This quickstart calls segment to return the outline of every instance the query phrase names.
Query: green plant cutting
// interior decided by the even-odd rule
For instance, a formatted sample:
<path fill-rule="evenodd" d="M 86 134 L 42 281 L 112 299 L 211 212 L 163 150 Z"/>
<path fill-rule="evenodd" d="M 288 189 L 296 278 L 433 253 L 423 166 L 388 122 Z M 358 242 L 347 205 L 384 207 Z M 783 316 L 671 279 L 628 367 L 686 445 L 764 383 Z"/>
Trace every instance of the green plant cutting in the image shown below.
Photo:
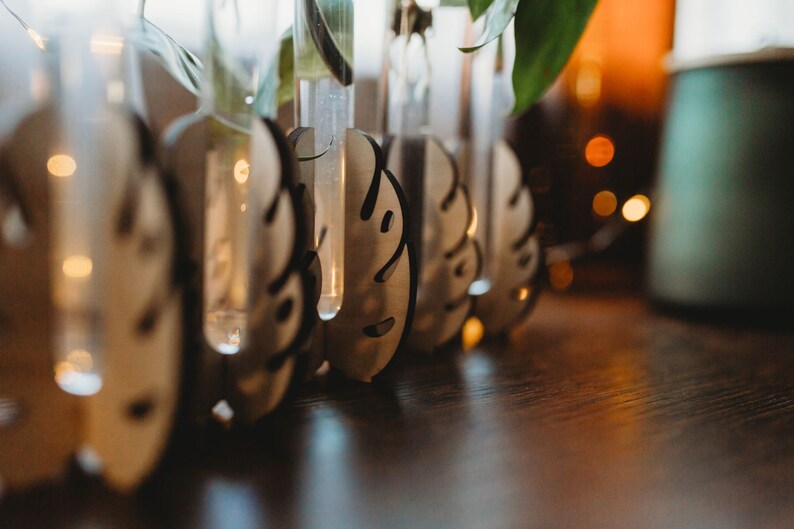
<path fill-rule="evenodd" d="M 479 40 L 472 47 L 460 48 L 463 52 L 472 53 L 500 36 L 514 18 L 516 50 L 512 81 L 516 100 L 513 115 L 522 114 L 535 104 L 555 80 L 570 57 L 590 18 L 598 0 L 442 0 L 442 5 L 456 5 L 467 4 L 475 21 L 484 16 L 484 30 Z"/>
<path fill-rule="evenodd" d="M 500 37 L 511 21 L 515 18 L 515 32 L 516 50 L 512 81 L 515 94 L 514 115 L 522 114 L 538 101 L 555 80 L 570 57 L 590 18 L 598 0 L 441 0 L 442 6 L 468 6 L 474 21 L 484 17 L 484 32 L 473 46 L 461 48 L 463 53 L 475 53 L 479 48 Z M 203 68 L 202 62 L 193 54 L 149 21 L 145 15 L 145 0 L 141 0 L 139 11 L 140 25 L 132 34 L 133 41 L 139 48 L 152 54 L 170 75 L 192 93 L 199 94 Z M 294 98 L 294 74 L 292 29 L 284 34 L 278 63 L 280 81 L 277 91 L 277 100 L 280 105 Z M 318 2 L 325 17 L 332 16 L 328 7 L 333 2 Z M 5 0 L 0 0 L 5 8 L 29 31 L 28 25 L 6 5 Z"/>

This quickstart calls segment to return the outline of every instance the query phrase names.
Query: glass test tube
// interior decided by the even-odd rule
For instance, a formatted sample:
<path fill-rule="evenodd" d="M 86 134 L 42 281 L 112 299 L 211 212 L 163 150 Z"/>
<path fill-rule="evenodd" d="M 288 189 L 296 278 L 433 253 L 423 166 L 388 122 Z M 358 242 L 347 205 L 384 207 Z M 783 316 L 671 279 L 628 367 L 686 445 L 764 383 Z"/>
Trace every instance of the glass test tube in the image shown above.
<path fill-rule="evenodd" d="M 315 137 L 315 152 L 326 152 L 315 161 L 314 197 L 316 210 L 315 231 L 315 242 L 322 267 L 322 290 L 318 308 L 319 316 L 324 320 L 331 320 L 342 307 L 344 282 L 345 224 L 345 143 L 347 129 L 353 126 L 354 91 L 353 86 L 353 50 L 354 0 L 296 0 L 294 32 L 296 93 L 296 125 L 303 127 L 313 127 Z"/>
<path fill-rule="evenodd" d="M 464 182 L 467 186 L 474 206 L 476 220 L 470 228 L 483 254 L 483 264 L 480 275 L 472 284 L 469 291 L 472 295 L 482 295 L 490 290 L 495 265 L 493 232 L 495 227 L 491 199 L 492 159 L 494 112 L 494 76 L 498 44 L 495 40 L 471 54 L 464 54 L 458 50 L 459 45 L 472 45 L 484 28 L 482 19 L 473 25 L 468 6 L 440 6 L 433 10 L 433 32 L 429 42 L 431 62 L 434 66 L 432 78 L 434 93 L 431 99 L 431 126 L 458 158 Z"/>
<path fill-rule="evenodd" d="M 469 136 L 468 165 L 465 171 L 465 178 L 477 215 L 477 227 L 474 235 L 483 253 L 483 264 L 481 274 L 472 284 L 469 291 L 474 296 L 485 294 L 491 287 L 495 264 L 494 233 L 496 226 L 492 201 L 493 175 L 494 115 L 499 111 L 494 108 L 495 94 L 494 76 L 499 41 L 493 41 L 472 54 L 471 59 L 471 74 L 469 78 L 469 119 L 468 130 Z"/>
<path fill-rule="evenodd" d="M 210 149 L 207 155 L 207 172 L 205 176 L 203 326 L 204 336 L 210 346 L 220 354 L 236 355 L 246 344 L 248 338 L 251 289 L 262 287 L 250 277 L 252 262 L 258 249 L 254 238 L 258 221 L 255 214 L 265 208 L 263 192 L 264 180 L 275 177 L 250 164 L 252 157 L 250 141 L 252 119 L 275 116 L 278 67 L 279 36 L 276 30 L 277 0 L 207 0 L 207 37 L 205 59 L 205 75 L 201 94 L 202 109 L 210 118 Z"/>
<path fill-rule="evenodd" d="M 438 295 L 428 288 L 423 279 L 428 258 L 427 247 L 438 245 L 439 241 L 433 239 L 437 233 L 432 215 L 434 211 L 433 198 L 426 190 L 434 175 L 426 174 L 424 162 L 429 126 L 429 103 L 431 88 L 431 70 L 426 45 L 426 34 L 432 28 L 432 16 L 430 11 L 421 8 L 415 0 L 385 0 L 391 6 L 386 31 L 388 36 L 385 57 L 385 74 L 382 78 L 386 86 L 380 91 L 386 102 L 380 106 L 385 116 L 379 120 L 385 127 L 384 134 L 398 139 L 399 151 L 389 155 L 389 167 L 405 191 L 412 221 L 409 235 L 416 243 L 414 248 L 419 280 L 417 287 L 417 306 L 423 306 L 426 297 Z"/>
<path fill-rule="evenodd" d="M 512 74 L 515 52 L 515 44 L 514 25 L 512 21 L 498 40 L 498 48 L 493 77 L 493 86 L 492 119 L 490 131 L 491 135 L 491 148 L 504 139 L 508 121 L 508 117 L 515 104 L 515 97 L 512 85 Z M 489 210 L 489 217 L 491 225 L 490 238 L 491 248 L 489 273 L 491 278 L 497 278 L 499 273 L 500 253 L 511 250 L 500 246 L 505 243 L 503 235 L 504 231 L 513 228 L 504 224 L 504 208 L 497 204 L 491 204 Z M 492 154 L 490 185 L 495 186 L 494 180 L 501 176 L 494 173 L 494 161 Z"/>
<path fill-rule="evenodd" d="M 387 46 L 388 86 L 386 119 L 387 123 L 386 133 L 397 136 L 414 136 L 429 133 L 429 100 L 431 84 L 431 71 L 426 43 L 423 37 L 424 32 L 430 29 L 432 18 L 429 11 L 422 10 L 414 0 L 401 0 L 395 5 L 399 11 L 390 16 L 392 38 Z"/>
<path fill-rule="evenodd" d="M 50 247 L 51 292 L 54 310 L 55 381 L 65 392 L 83 396 L 95 394 L 102 388 L 103 372 L 103 330 L 108 325 L 103 319 L 104 294 L 109 277 L 106 269 L 107 231 L 111 185 L 105 177 L 110 161 L 102 158 L 113 149 L 105 133 L 108 108 L 123 104 L 122 57 L 123 45 L 120 2 L 97 0 L 66 2 L 39 0 L 33 2 L 35 31 L 47 38 L 36 42 L 46 48 L 49 70 L 48 76 L 53 102 L 59 113 L 59 130 L 46 162 L 49 178 L 51 216 Z"/>
<path fill-rule="evenodd" d="M 433 133 L 439 137 L 453 153 L 459 153 L 463 142 L 463 129 L 469 101 L 465 98 L 463 78 L 467 75 L 467 56 L 457 48 L 466 42 L 470 26 L 470 15 L 468 7 L 440 6 L 433 9 L 433 30 L 427 36 L 427 42 L 430 64 L 432 64 L 431 77 L 432 92 L 430 96 L 430 125 Z"/>

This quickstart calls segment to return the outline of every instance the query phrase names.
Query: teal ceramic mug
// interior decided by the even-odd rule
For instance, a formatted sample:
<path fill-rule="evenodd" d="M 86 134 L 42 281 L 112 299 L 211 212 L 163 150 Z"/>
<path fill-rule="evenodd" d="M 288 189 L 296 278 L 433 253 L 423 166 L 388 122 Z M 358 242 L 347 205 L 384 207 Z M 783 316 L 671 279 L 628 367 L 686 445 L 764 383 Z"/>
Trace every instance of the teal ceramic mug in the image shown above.
<path fill-rule="evenodd" d="M 672 74 L 670 99 L 666 127 L 662 142 L 649 248 L 648 287 L 651 299 L 660 304 L 694 309 L 791 312 L 794 307 L 794 49 L 773 49 L 751 54 L 722 57 L 680 67 Z"/>

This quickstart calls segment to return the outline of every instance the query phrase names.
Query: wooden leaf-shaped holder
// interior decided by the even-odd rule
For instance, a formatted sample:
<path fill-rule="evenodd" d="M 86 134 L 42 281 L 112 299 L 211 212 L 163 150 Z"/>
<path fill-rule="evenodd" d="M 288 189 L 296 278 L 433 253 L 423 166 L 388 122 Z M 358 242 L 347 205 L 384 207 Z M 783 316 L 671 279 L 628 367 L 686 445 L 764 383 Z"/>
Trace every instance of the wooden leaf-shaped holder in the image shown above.
<path fill-rule="evenodd" d="M 534 233 L 532 196 L 528 187 L 523 181 L 520 163 L 513 149 L 503 140 L 494 145 L 493 209 L 500 212 L 501 217 L 494 234 L 496 249 L 494 255 L 498 262 L 494 268 L 496 272 L 492 279 L 491 289 L 476 299 L 475 313 L 483 323 L 487 335 L 496 336 L 508 331 L 525 317 L 534 305 L 538 292 L 538 274 L 540 270 L 542 255 L 538 236 Z"/>
<path fill-rule="evenodd" d="M 312 330 L 315 317 L 313 291 L 302 266 L 305 233 L 301 202 L 295 188 L 296 163 L 292 148 L 276 125 L 268 120 L 255 120 L 252 124 L 249 147 L 239 154 L 250 162 L 251 193 L 260 193 L 264 207 L 261 211 L 246 211 L 255 219 L 249 291 L 250 295 L 249 338 L 247 345 L 235 355 L 221 355 L 207 344 L 202 331 L 203 313 L 202 305 L 205 268 L 205 232 L 204 207 L 213 207 L 214 198 L 205 187 L 205 178 L 214 146 L 214 136 L 235 133 L 210 117 L 189 116 L 174 123 L 166 133 L 166 164 L 178 190 L 179 202 L 185 214 L 188 226 L 189 283 L 190 304 L 188 318 L 192 341 L 188 346 L 189 413 L 201 420 L 209 418 L 214 405 L 223 400 L 230 404 L 236 418 L 249 423 L 256 421 L 274 409 L 285 395 L 292 379 L 297 356 Z"/>
<path fill-rule="evenodd" d="M 458 333 L 470 312 L 472 300 L 468 293 L 469 287 L 479 273 L 480 255 L 475 242 L 467 233 L 473 217 L 473 207 L 465 188 L 460 184 L 456 163 L 440 142 L 432 136 L 413 136 L 409 137 L 395 137 L 387 140 L 384 147 L 388 166 L 394 173 L 406 193 L 412 219 L 410 237 L 416 250 L 418 269 L 418 279 L 416 309 L 413 325 L 408 338 L 408 345 L 413 351 L 430 352 L 449 341 Z"/>
<path fill-rule="evenodd" d="M 415 304 L 415 262 L 412 245 L 408 242 L 407 203 L 403 192 L 395 177 L 384 168 L 384 159 L 380 148 L 373 138 L 358 130 L 348 129 L 346 138 L 345 255 L 344 298 L 341 309 L 334 319 L 320 324 L 315 333 L 313 347 L 314 365 L 323 358 L 350 378 L 368 382 L 387 365 L 397 350 L 410 326 Z M 291 135 L 298 156 L 306 160 L 314 154 L 314 131 L 309 128 L 298 128 Z M 321 158 L 300 163 L 301 181 L 306 190 L 314 190 L 314 163 L 323 163 Z"/>
<path fill-rule="evenodd" d="M 107 246 L 104 262 L 93 263 L 94 272 L 108 277 L 101 295 L 103 386 L 93 397 L 77 398 L 58 389 L 54 377 L 54 310 L 51 299 L 51 267 L 61 267 L 50 258 L 52 222 L 48 159 L 59 151 L 59 114 L 52 108 L 41 109 L 24 119 L 4 146 L 0 158 L 0 202 L 6 201 L 0 212 L 0 400 L 0 479 L 14 489 L 59 477 L 72 454 L 85 445 L 98 457 L 105 480 L 122 491 L 134 487 L 154 469 L 165 447 L 173 423 L 178 393 L 182 343 L 181 292 L 175 273 L 176 248 L 173 209 L 153 159 L 154 148 L 145 128 L 125 114 L 108 111 L 99 124 L 106 141 L 94 151 L 101 162 L 110 218 L 100 219 L 102 234 Z"/>

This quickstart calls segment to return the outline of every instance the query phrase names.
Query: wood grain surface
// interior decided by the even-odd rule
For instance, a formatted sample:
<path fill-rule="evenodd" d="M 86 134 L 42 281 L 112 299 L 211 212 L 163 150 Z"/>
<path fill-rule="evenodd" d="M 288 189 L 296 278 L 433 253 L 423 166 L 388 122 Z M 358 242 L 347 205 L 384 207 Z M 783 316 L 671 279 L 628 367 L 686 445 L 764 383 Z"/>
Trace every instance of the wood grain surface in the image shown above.
<path fill-rule="evenodd" d="M 787 529 L 794 525 L 794 333 L 687 323 L 653 313 L 641 300 L 629 297 L 562 297 L 544 293 L 533 316 L 507 340 L 430 357 L 405 354 L 372 384 L 344 381 L 332 376 L 309 383 L 294 400 L 253 431 L 205 432 L 178 439 L 164 469 L 135 498 L 122 497 L 75 478 L 67 485 L 5 498 L 0 506 L 0 528 L 14 528 L 281 528 L 585 528 Z"/>

